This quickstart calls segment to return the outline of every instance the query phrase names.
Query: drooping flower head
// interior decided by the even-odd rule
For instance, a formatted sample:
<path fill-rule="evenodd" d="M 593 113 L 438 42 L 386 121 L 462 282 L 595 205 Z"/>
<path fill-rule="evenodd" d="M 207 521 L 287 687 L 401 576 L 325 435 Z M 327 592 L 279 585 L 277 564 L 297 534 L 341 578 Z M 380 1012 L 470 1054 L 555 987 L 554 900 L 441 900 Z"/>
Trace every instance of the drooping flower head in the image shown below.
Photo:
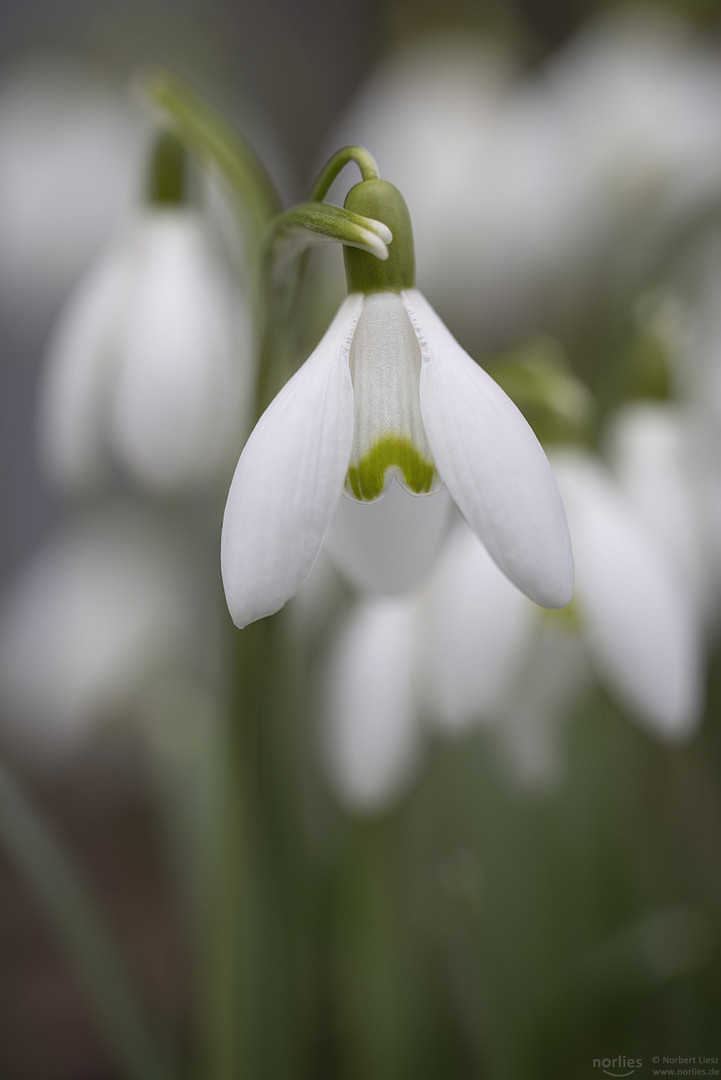
<path fill-rule="evenodd" d="M 496 383 L 465 353 L 415 286 L 414 250 L 409 212 L 396 187 L 373 176 L 353 187 L 346 200 L 345 209 L 382 223 L 392 234 L 385 258 L 346 246 L 345 261 L 349 294 L 317 348 L 261 416 L 241 456 L 229 493 L 223 528 L 221 558 L 224 584 L 230 612 L 239 628 L 280 609 L 301 586 L 331 525 L 344 515 L 346 500 L 364 503 L 367 514 L 396 482 L 410 498 L 438 499 L 444 486 L 502 571 L 536 602 L 551 607 L 565 606 L 573 591 L 573 562 L 563 506 L 545 454 L 524 417 Z M 407 560 L 420 574 L 432 552 L 410 542 Z"/>
<path fill-rule="evenodd" d="M 89 488 L 116 465 L 136 482 L 156 492 L 174 493 L 204 486 L 225 475 L 250 379 L 250 363 L 239 364 L 236 356 L 250 357 L 252 336 L 250 313 L 244 297 L 239 296 L 200 212 L 186 200 L 183 149 L 167 137 L 160 139 L 151 163 L 145 203 L 121 227 L 65 304 L 50 341 L 40 388 L 39 435 L 41 460 L 51 478 L 62 488 Z"/>

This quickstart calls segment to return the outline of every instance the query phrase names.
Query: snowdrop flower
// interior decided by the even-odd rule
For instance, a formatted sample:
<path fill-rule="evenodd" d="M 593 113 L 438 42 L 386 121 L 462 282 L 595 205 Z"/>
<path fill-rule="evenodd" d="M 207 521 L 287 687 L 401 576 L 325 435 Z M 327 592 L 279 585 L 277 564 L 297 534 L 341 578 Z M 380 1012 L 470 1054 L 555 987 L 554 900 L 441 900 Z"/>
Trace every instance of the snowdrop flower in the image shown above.
<path fill-rule="evenodd" d="M 694 599 L 663 545 L 606 469 L 590 455 L 571 450 L 553 453 L 552 459 L 568 512 L 577 569 L 577 586 L 574 601 L 582 634 L 596 672 L 614 688 L 641 723 L 659 736 L 677 740 L 694 732 L 700 716 L 702 684 L 702 651 L 699 623 Z"/>
<path fill-rule="evenodd" d="M 512 779 L 526 789 L 545 790 L 556 784 L 563 770 L 563 727 L 574 706 L 594 682 L 582 637 L 574 631 L 567 616 L 547 616 L 516 591 L 462 524 L 454 530 L 427 588 L 420 613 L 424 626 L 418 662 L 423 684 L 423 714 L 428 728 L 447 738 L 467 737 L 472 731 L 483 730 Z"/>
<path fill-rule="evenodd" d="M 721 90 L 717 50 L 693 38 L 685 23 L 657 10 L 607 13 L 582 30 L 552 61 L 545 73 L 563 124 L 572 143 L 577 167 L 585 171 L 600 208 L 605 207 L 609 222 L 626 229 L 630 214 L 643 216 L 682 209 L 716 192 L 720 180 L 721 126 L 715 104 Z"/>
<path fill-rule="evenodd" d="M 171 491 L 205 482 L 227 467 L 230 448 L 236 436 L 248 390 L 249 367 L 238 360 L 251 351 L 249 318 L 241 297 L 234 294 L 198 214 L 186 206 L 148 206 L 123 228 L 68 302 L 50 342 L 40 392 L 40 450 L 47 472 L 62 486 L 79 487 L 97 481 L 112 460 L 130 473 L 134 479 L 157 490 Z"/>
<path fill-rule="evenodd" d="M 324 769 L 337 796 L 354 811 L 373 812 L 386 807 L 404 791 L 416 772 L 424 729 L 455 739 L 483 728 L 516 781 L 537 791 L 555 784 L 563 771 L 563 726 L 597 680 L 603 682 L 642 726 L 658 737 L 674 742 L 694 734 L 701 713 L 703 653 L 696 600 L 670 556 L 662 537 L 612 474 L 590 453 L 570 449 L 553 453 L 552 462 L 567 509 L 576 563 L 576 593 L 569 613 L 542 612 L 515 589 L 463 523 L 454 529 L 425 588 L 399 600 L 362 600 L 351 612 L 327 656 L 322 707 L 321 752 Z"/>
<path fill-rule="evenodd" d="M 464 525 L 458 524 L 446 543 L 426 589 L 420 616 L 426 623 L 422 661 L 426 676 L 425 698 L 431 723 L 448 735 L 462 734 L 478 724 L 491 724 L 496 713 L 519 678 L 529 643 L 537 629 L 535 608 L 506 578 Z"/>
<path fill-rule="evenodd" d="M 365 504 L 352 509 L 371 515 L 394 483 L 403 487 L 402 498 L 422 497 L 431 508 L 443 485 L 504 573 L 537 603 L 557 608 L 569 602 L 573 588 L 573 561 L 562 503 L 544 452 L 522 415 L 497 385 L 460 347 L 414 284 L 413 242 L 408 211 L 397 189 L 380 179 L 366 179 L 350 191 L 346 208 L 387 225 L 393 237 L 386 262 L 358 249 L 344 249 L 349 293 L 320 344 L 262 415 L 243 451 L 229 493 L 222 533 L 221 557 L 224 586 L 231 615 L 239 627 L 278 611 L 302 586 L 342 500 Z"/>
<path fill-rule="evenodd" d="M 441 553 L 437 567 L 424 587 L 400 598 L 363 597 L 353 606 L 330 644 L 322 666 L 319 699 L 319 762 L 333 794 L 349 811 L 366 815 L 383 812 L 406 793 L 422 766 L 430 733 L 457 740 L 482 727 L 509 762 L 510 772 L 524 784 L 547 785 L 559 772 L 561 708 L 573 702 L 582 672 L 589 679 L 576 636 L 553 632 L 538 618 L 535 607 L 507 580 L 465 525 L 458 522 Z"/>
<path fill-rule="evenodd" d="M 323 769 L 337 798 L 351 810 L 367 814 L 383 810 L 406 789 L 420 767 L 424 739 L 419 719 L 418 634 L 422 625 L 418 619 L 414 598 L 373 598 L 355 605 L 334 641 L 324 669 L 325 681 L 320 693 L 319 712 L 323 722 L 319 735 L 319 750 Z"/>
<path fill-rule="evenodd" d="M 605 437 L 606 455 L 622 488 L 664 548 L 706 624 L 711 622 L 718 606 L 718 588 L 713 587 L 717 557 L 715 540 L 706 526 L 708 505 L 704 471 L 697 438 L 698 432 L 691 411 L 671 402 L 655 403 L 631 403 L 616 411 Z"/>
<path fill-rule="evenodd" d="M 178 666 L 187 671 L 187 629 L 189 612 L 198 613 L 198 606 L 186 565 L 173 539 L 159 523 L 120 506 L 74 522 L 50 539 L 20 570 L 4 592 L 0 609 L 0 695 L 3 701 L 3 727 L 20 745 L 43 754 L 67 754 L 83 740 L 94 723 L 127 708 L 155 671 L 167 672 Z"/>

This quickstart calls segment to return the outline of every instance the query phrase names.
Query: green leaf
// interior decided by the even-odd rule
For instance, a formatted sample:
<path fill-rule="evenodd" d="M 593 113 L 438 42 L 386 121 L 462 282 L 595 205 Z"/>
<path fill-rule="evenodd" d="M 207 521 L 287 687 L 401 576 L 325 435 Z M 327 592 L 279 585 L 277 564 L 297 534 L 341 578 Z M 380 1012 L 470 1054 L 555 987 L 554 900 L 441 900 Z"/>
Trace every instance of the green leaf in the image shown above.
<path fill-rule="evenodd" d="M 99 910 L 79 872 L 28 799 L 18 782 L 0 761 L 0 842 L 54 930 L 87 994 L 87 999 L 124 1075 L 133 1080 L 173 1080 L 178 1075 L 168 1053 L 157 1038 L 142 1007 L 137 986 Z"/>

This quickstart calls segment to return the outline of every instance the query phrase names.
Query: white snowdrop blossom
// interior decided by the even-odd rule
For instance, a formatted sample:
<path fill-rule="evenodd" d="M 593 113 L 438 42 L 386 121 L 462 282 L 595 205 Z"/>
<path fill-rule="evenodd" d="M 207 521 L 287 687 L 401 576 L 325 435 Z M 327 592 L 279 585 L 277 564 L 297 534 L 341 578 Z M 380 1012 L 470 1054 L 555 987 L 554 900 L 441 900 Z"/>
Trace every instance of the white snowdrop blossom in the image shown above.
<path fill-rule="evenodd" d="M 419 723 L 418 634 L 422 625 L 418 618 L 415 597 L 376 598 L 355 605 L 334 639 L 324 670 L 325 679 L 320 694 L 320 714 L 319 749 L 322 766 L 336 797 L 352 810 L 368 814 L 382 810 L 404 791 L 417 773 L 422 756 L 423 734 Z"/>
<path fill-rule="evenodd" d="M 372 814 L 383 812 L 406 793 L 422 765 L 428 733 L 435 731 L 443 738 L 462 738 L 481 728 L 508 763 L 510 773 L 525 785 L 546 785 L 559 773 L 559 733 L 566 706 L 575 699 L 581 678 L 586 689 L 590 678 L 577 637 L 545 626 L 534 605 L 515 589 L 464 524 L 458 521 L 442 551 L 436 567 L 423 587 L 400 598 L 363 597 L 355 604 L 331 640 L 321 671 L 319 754 L 321 768 L 336 799 L 353 813 Z"/>
<path fill-rule="evenodd" d="M 606 434 L 605 449 L 619 483 L 665 550 L 694 601 L 704 623 L 710 628 L 718 613 L 719 591 L 716 576 L 718 557 L 718 534 L 708 529 L 709 489 L 700 425 L 692 410 L 671 402 L 657 403 L 629 404 L 617 411 Z M 718 457 L 715 462 L 717 500 L 721 499 L 718 489 Z"/>
<path fill-rule="evenodd" d="M 407 209 L 396 189 L 382 180 L 364 180 L 348 193 L 347 208 L 384 222 L 394 234 L 386 263 L 360 250 L 345 248 L 349 294 L 319 345 L 261 416 L 241 456 L 230 489 L 223 526 L 221 556 L 223 579 L 230 613 L 239 627 L 277 611 L 297 592 L 309 572 L 344 495 L 361 512 L 373 514 L 375 501 L 389 497 L 388 486 L 398 482 L 405 498 L 425 495 L 429 508 L 445 488 L 502 571 L 535 602 L 551 607 L 567 605 L 573 590 L 573 559 L 562 502 L 545 454 L 524 417 L 496 383 L 464 352 L 414 284 L 412 237 Z M 419 571 L 432 553 L 433 544 L 409 546 L 408 557 Z"/>
<path fill-rule="evenodd" d="M 639 462 L 624 468 L 618 443 L 616 459 L 620 480 L 589 452 L 577 450 L 556 451 L 550 456 L 567 509 L 576 565 L 576 591 L 569 613 L 542 612 L 514 588 L 462 522 L 454 527 L 424 588 L 398 600 L 364 599 L 354 607 L 335 638 L 326 659 L 321 736 L 321 761 L 335 794 L 353 811 L 377 812 L 399 797 L 415 775 L 412 765 L 420 760 L 419 741 L 425 728 L 455 739 L 482 728 L 516 780 L 525 787 L 545 789 L 563 774 L 563 728 L 595 683 L 602 682 L 642 727 L 663 740 L 678 741 L 695 733 L 701 712 L 703 691 L 702 623 L 694 590 L 673 555 L 674 539 L 654 514 L 660 495 L 651 491 L 650 507 L 634 488 Z M 379 773 L 375 762 L 387 744 L 388 763 Z M 671 476 L 668 498 L 679 508 Z"/>
<path fill-rule="evenodd" d="M 657 9 L 640 7 L 630 10 L 606 12 L 585 26 L 554 58 L 545 73 L 559 112 L 559 118 L 573 144 L 577 167 L 585 172 L 600 207 L 604 207 L 610 223 L 624 231 L 634 215 L 642 221 L 650 214 L 672 214 L 711 195 L 718 188 L 720 173 L 721 125 L 715 103 L 721 91 L 718 50 L 711 44 L 696 37 L 684 21 Z"/>
<path fill-rule="evenodd" d="M 0 694 L 3 704 L 3 731 L 25 748 L 47 755 L 72 752 L 98 720 L 124 712 L 157 671 L 188 670 L 188 612 L 198 617 L 200 605 L 174 531 L 158 521 L 118 505 L 111 510 L 71 522 L 54 535 L 18 571 L 4 591 L 0 603 Z"/>
<path fill-rule="evenodd" d="M 702 643 L 695 599 L 662 542 L 645 524 L 644 518 L 599 461 L 580 451 L 558 451 L 551 456 L 567 508 L 577 568 L 577 585 L 574 599 L 582 634 L 596 672 L 614 688 L 640 722 L 660 736 L 675 740 L 694 732 L 700 716 L 702 687 Z"/>
<path fill-rule="evenodd" d="M 362 84 L 330 136 L 334 143 L 359 140 L 374 147 L 410 203 L 419 244 L 427 254 L 418 283 L 473 340 L 502 344 L 521 331 L 565 325 L 572 311 L 597 302 L 599 268 L 628 258 L 630 233 L 647 242 L 647 230 L 713 198 L 721 179 L 721 122 L 716 104 L 721 92 L 721 69 L 714 41 L 700 39 L 683 19 L 650 5 L 616 6 L 589 20 L 541 65 L 527 72 L 494 42 L 466 33 L 435 34 L 410 40 L 387 54 Z"/>
<path fill-rule="evenodd" d="M 248 396 L 249 367 L 238 360 L 250 352 L 250 323 L 242 299 L 235 295 L 197 214 L 186 207 L 148 207 L 120 233 L 69 300 L 50 342 L 40 394 L 40 449 L 48 473 L 63 486 L 81 486 L 95 481 L 112 460 L 130 473 L 133 478 L 157 490 L 172 490 L 205 482 L 226 468 Z"/>

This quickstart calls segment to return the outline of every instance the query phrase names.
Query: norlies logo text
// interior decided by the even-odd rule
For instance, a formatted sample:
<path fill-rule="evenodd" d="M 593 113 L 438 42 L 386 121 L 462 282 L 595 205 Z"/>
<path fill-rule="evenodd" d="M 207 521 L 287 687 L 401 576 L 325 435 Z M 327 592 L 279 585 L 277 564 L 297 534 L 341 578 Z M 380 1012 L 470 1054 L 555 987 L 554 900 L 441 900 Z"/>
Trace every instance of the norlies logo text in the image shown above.
<path fill-rule="evenodd" d="M 623 1055 L 612 1057 L 593 1058 L 593 1067 L 601 1070 L 607 1075 L 613 1077 L 629 1077 L 638 1069 L 642 1067 L 642 1059 L 638 1058 L 630 1058 Z"/>

